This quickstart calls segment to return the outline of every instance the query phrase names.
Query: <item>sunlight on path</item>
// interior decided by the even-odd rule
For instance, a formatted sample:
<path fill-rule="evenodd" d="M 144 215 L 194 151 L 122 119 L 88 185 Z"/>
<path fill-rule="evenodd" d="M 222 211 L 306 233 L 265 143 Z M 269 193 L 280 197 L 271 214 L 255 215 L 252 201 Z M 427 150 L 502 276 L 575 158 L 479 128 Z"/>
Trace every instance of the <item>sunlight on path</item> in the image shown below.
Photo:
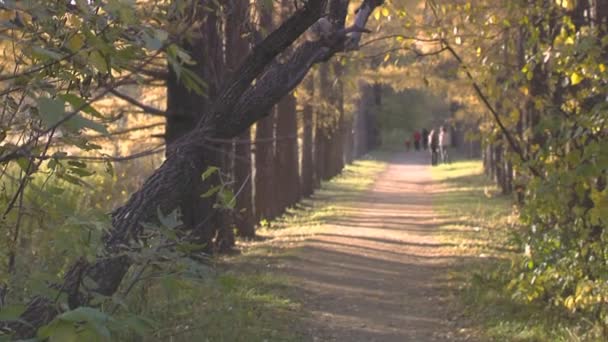
<path fill-rule="evenodd" d="M 329 221 L 325 231 L 308 239 L 298 253 L 298 257 L 288 265 L 287 273 L 292 276 L 302 295 L 305 308 L 314 314 L 303 334 L 311 341 L 455 341 L 454 335 L 450 332 L 446 294 L 446 275 L 451 258 L 448 246 L 438 242 L 438 218 L 432 210 L 433 187 L 426 152 L 397 155 L 389 164 L 386 171 L 381 174 L 372 189 L 346 206 L 340 208 L 340 215 Z"/>

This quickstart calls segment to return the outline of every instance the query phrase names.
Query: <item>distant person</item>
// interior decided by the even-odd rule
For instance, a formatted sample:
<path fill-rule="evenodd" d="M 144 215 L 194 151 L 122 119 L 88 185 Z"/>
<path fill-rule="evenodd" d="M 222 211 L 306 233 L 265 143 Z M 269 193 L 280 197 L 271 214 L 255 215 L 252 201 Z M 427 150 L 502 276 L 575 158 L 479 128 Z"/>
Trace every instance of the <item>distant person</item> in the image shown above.
<path fill-rule="evenodd" d="M 423 128 L 422 131 L 422 146 L 423 150 L 427 150 L 428 148 L 428 141 L 429 131 L 425 128 Z"/>
<path fill-rule="evenodd" d="M 421 146 L 421 133 L 417 130 L 415 130 L 413 135 L 414 145 L 416 151 L 419 151 Z"/>
<path fill-rule="evenodd" d="M 433 165 L 437 165 L 438 161 L 439 145 L 439 132 L 434 129 L 432 129 L 428 136 L 429 147 L 431 155 L 431 164 Z"/>
<path fill-rule="evenodd" d="M 451 143 L 451 136 L 449 130 L 444 126 L 443 125 L 440 129 L 439 136 L 439 145 L 441 157 L 441 162 L 444 163 L 448 163 L 450 162 L 448 152 L 448 148 L 450 147 Z"/>
<path fill-rule="evenodd" d="M 411 143 L 409 139 L 406 139 L 404 143 L 405 147 L 406 147 L 406 151 L 409 151 L 410 149 Z"/>

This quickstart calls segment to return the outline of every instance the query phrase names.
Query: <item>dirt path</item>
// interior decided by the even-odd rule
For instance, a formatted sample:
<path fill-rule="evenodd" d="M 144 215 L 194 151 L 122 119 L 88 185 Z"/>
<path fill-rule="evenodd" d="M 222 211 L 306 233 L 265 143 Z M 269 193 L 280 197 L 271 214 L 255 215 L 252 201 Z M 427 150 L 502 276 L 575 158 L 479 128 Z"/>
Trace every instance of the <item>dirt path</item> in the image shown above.
<path fill-rule="evenodd" d="M 286 266 L 295 283 L 301 290 L 305 309 L 313 314 L 303 334 L 311 341 L 456 341 L 448 320 L 446 277 L 451 259 L 448 247 L 438 241 L 437 217 L 432 208 L 433 187 L 426 153 L 395 157 L 384 172 L 378 178 L 373 189 L 344 208 L 340 218 L 330 222 L 325 232 L 314 236 L 306 241 L 299 252 L 298 257 Z"/>

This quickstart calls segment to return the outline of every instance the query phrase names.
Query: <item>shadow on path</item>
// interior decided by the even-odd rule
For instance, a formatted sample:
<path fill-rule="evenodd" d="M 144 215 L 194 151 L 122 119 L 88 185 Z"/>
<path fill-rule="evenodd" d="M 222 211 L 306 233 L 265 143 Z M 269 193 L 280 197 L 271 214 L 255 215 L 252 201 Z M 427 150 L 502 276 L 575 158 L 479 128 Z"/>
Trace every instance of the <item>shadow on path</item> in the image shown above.
<path fill-rule="evenodd" d="M 396 156 L 389 164 L 387 169 L 380 175 L 372 189 L 358 198 L 350 193 L 337 194 L 347 204 L 338 208 L 338 213 L 326 221 L 326 231 L 306 240 L 296 255 L 286 262 L 286 272 L 293 280 L 306 310 L 313 314 L 303 334 L 308 341 L 457 341 L 449 322 L 447 274 L 453 262 L 462 262 L 464 258 L 454 254 L 453 244 L 438 242 L 439 224 L 458 224 L 434 213 L 431 199 L 436 190 L 430 174 L 427 155 L 423 153 Z"/>

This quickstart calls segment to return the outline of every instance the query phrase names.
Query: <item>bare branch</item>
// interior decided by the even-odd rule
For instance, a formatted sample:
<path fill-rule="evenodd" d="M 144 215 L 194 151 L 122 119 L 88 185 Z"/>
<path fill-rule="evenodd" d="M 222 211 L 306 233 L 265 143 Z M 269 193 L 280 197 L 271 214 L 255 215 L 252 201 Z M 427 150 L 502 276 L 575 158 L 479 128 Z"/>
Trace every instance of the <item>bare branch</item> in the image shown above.
<path fill-rule="evenodd" d="M 120 92 L 114 88 L 109 91 L 110 93 L 123 100 L 143 110 L 145 113 L 157 116 L 167 116 L 167 112 L 151 106 L 142 103 L 130 96 Z"/>

